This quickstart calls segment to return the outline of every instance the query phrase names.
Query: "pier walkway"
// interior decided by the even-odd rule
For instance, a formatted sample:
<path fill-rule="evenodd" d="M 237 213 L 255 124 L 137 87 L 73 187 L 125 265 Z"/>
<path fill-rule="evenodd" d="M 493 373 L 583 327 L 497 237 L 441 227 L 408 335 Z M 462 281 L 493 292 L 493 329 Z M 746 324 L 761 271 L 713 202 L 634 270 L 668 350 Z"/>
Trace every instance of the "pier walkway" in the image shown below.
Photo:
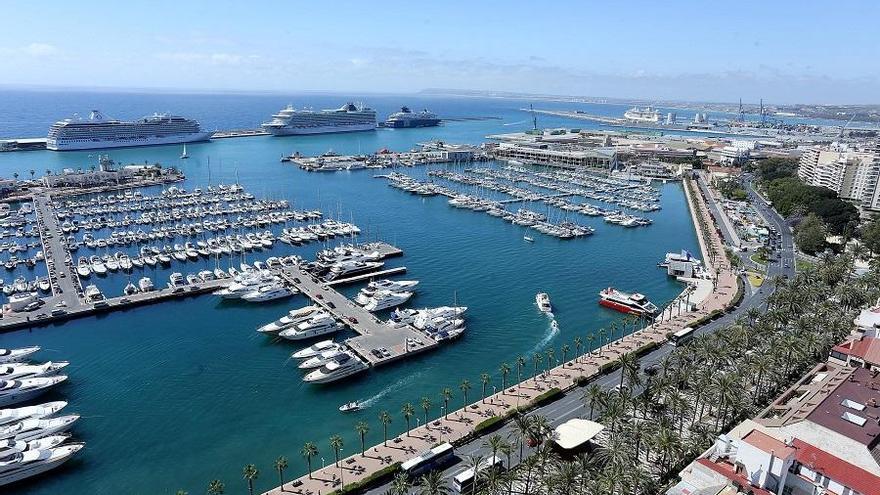
<path fill-rule="evenodd" d="M 727 309 L 735 302 L 738 292 L 737 275 L 724 257 L 723 242 L 715 229 L 700 230 L 697 226 L 697 232 L 704 254 L 709 246 L 718 254 L 710 265 L 708 257 L 705 262 L 717 275 L 711 291 L 691 310 L 678 301 L 673 301 L 675 308 L 670 311 L 662 311 L 660 317 L 650 325 L 567 361 L 527 378 L 518 384 L 504 386 L 487 397 L 454 411 L 443 411 L 428 422 L 358 453 L 310 473 L 269 491 L 263 495 L 313 495 L 330 493 L 352 483 L 361 482 L 379 471 L 409 459 L 441 442 L 452 442 L 460 449 L 465 442 L 469 445 L 482 443 L 482 438 L 474 437 L 477 425 L 493 417 L 510 415 L 519 408 L 526 409 L 543 394 L 555 388 L 565 392 L 576 388 L 603 375 L 603 367 L 618 360 L 620 356 L 630 353 L 645 355 L 666 342 L 668 334 L 687 326 L 698 325 L 710 315 Z M 700 195 L 687 193 L 687 198 L 695 221 L 714 225 L 709 209 Z M 668 347 L 653 352 L 668 352 Z"/>

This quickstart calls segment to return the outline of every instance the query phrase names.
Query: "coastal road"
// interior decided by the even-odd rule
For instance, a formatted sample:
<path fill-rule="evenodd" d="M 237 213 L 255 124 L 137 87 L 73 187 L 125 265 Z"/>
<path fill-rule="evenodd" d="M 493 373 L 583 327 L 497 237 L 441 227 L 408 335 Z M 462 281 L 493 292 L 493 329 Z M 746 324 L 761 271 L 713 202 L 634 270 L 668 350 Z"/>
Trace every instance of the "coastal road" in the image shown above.
<path fill-rule="evenodd" d="M 748 178 L 746 184 L 750 200 L 755 209 L 779 232 L 781 257 L 792 260 L 786 268 L 785 262 L 770 262 L 767 267 L 767 276 L 771 277 L 778 274 L 794 276 L 793 246 L 791 233 L 783 219 L 756 194 Z M 535 409 L 529 414 L 545 416 L 553 428 L 573 418 L 589 417 L 589 410 L 582 401 L 582 394 L 586 387 L 579 387 L 569 391 L 559 400 Z M 507 439 L 514 438 L 515 428 L 513 422 L 509 421 L 493 433 L 476 438 L 456 448 L 457 461 L 442 471 L 442 475 L 451 487 L 453 477 L 467 468 L 467 458 L 478 455 L 484 457 L 491 456 L 491 449 L 484 445 L 489 436 L 497 434 Z M 712 333 L 731 324 L 751 308 L 763 308 L 773 288 L 762 286 L 759 290 L 751 291 L 747 280 L 743 280 L 747 289 L 740 305 L 721 317 L 699 328 L 695 334 L 703 335 Z M 644 376 L 644 370 L 652 366 L 660 364 L 675 348 L 666 344 L 640 358 L 640 364 Z M 588 384 L 597 384 L 605 390 L 610 390 L 620 384 L 621 370 L 617 370 L 597 377 Z M 706 189 L 706 184 L 698 178 L 699 187 L 704 191 L 717 220 L 721 218 L 720 208 Z M 390 484 L 384 484 L 365 492 L 372 495 L 380 495 L 387 492 Z M 515 466 L 518 462 L 519 450 L 515 448 L 510 461 Z M 525 446 L 524 452 L 527 457 L 533 450 Z"/>

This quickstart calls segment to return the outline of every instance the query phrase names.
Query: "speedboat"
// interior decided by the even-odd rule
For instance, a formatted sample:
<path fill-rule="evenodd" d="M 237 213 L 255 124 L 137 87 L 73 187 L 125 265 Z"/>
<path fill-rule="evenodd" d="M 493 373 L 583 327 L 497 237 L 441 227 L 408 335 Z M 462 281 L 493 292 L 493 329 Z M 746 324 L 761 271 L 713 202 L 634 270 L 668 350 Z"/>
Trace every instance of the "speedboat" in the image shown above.
<path fill-rule="evenodd" d="M 134 285 L 130 280 L 124 288 L 122 292 L 126 295 L 132 295 L 138 292 L 140 292 L 139 291 L 138 287 Z"/>
<path fill-rule="evenodd" d="M 291 310 L 288 314 L 281 318 L 258 328 L 258 332 L 270 334 L 277 333 L 305 320 L 313 316 L 313 314 L 320 309 L 316 304 L 295 310 Z"/>
<path fill-rule="evenodd" d="M 240 297 L 244 300 L 250 302 L 265 302 L 279 299 L 289 297 L 295 294 L 297 290 L 281 285 L 270 284 L 248 293 Z"/>
<path fill-rule="evenodd" d="M 402 292 L 380 291 L 374 295 L 364 307 L 367 310 L 373 312 L 394 307 L 402 304 L 409 300 L 412 296 L 414 292 Z"/>
<path fill-rule="evenodd" d="M 438 318 L 445 319 L 453 318 L 462 314 L 467 310 L 467 307 L 451 307 L 445 306 L 436 308 L 420 310 L 411 323 L 418 329 L 424 329 L 430 326 L 430 322 Z"/>
<path fill-rule="evenodd" d="M 170 282 L 169 284 L 172 289 L 175 288 L 184 286 L 186 283 L 184 278 L 182 274 L 178 272 L 173 272 L 169 278 Z"/>
<path fill-rule="evenodd" d="M 68 376 L 62 375 L 26 378 L 15 380 L 0 380 L 0 407 L 11 405 L 32 399 L 44 393 L 56 385 L 66 380 Z"/>
<path fill-rule="evenodd" d="M 32 346 L 30 347 L 11 349 L 0 349 L 0 363 L 22 362 L 33 354 L 40 350 L 40 346 Z"/>
<path fill-rule="evenodd" d="M 359 401 L 355 401 L 344 404 L 339 407 L 339 411 L 344 413 L 348 412 L 352 412 L 360 410 L 363 408 L 363 403 Z"/>
<path fill-rule="evenodd" d="M 84 278 L 88 278 L 91 274 L 91 270 L 89 262 L 83 257 L 81 257 L 78 262 L 77 267 L 77 273 L 79 277 Z"/>
<path fill-rule="evenodd" d="M 15 423 L 11 423 L 0 427 L 0 439 L 9 439 L 29 441 L 46 436 L 63 433 L 69 429 L 75 421 L 79 420 L 79 415 L 74 414 L 57 417 L 47 418 L 36 418 L 32 417 Z"/>
<path fill-rule="evenodd" d="M 29 450 L 0 459 L 0 487 L 14 482 L 29 478 L 56 468 L 66 462 L 75 454 L 84 447 L 84 443 L 70 443 L 46 449 Z"/>
<path fill-rule="evenodd" d="M 14 380 L 24 378 L 29 378 L 54 375 L 70 364 L 64 361 L 54 362 L 50 361 L 42 364 L 36 365 L 17 363 L 12 363 L 0 365 L 0 380 Z"/>
<path fill-rule="evenodd" d="M 308 347 L 295 352 L 291 356 L 292 358 L 299 359 L 306 359 L 317 355 L 329 349 L 339 346 L 339 344 L 335 343 L 332 339 L 318 342 Z"/>
<path fill-rule="evenodd" d="M 299 364 L 298 369 L 312 369 L 321 367 L 328 363 L 345 352 L 341 345 L 336 348 L 332 348 L 308 359 Z"/>
<path fill-rule="evenodd" d="M 536 303 L 540 311 L 545 313 L 549 313 L 553 310 L 550 301 L 549 294 L 542 292 L 536 295 Z"/>
<path fill-rule="evenodd" d="M 301 340 L 325 335 L 336 332 L 342 328 L 333 317 L 326 313 L 322 313 L 298 324 L 291 328 L 282 331 L 277 335 L 288 340 Z"/>
<path fill-rule="evenodd" d="M 330 362 L 320 368 L 309 373 L 302 379 L 306 382 L 313 383 L 327 383 L 341 379 L 365 370 L 369 367 L 351 352 L 345 352 Z"/>
<path fill-rule="evenodd" d="M 107 274 L 107 268 L 102 261 L 97 255 L 93 255 L 90 259 L 91 271 L 97 275 L 101 276 Z"/>
<path fill-rule="evenodd" d="M 4 425 L 21 421 L 30 418 L 43 418 L 57 413 L 68 404 L 64 401 L 55 401 L 38 405 L 6 409 L 0 409 L 0 428 Z"/>

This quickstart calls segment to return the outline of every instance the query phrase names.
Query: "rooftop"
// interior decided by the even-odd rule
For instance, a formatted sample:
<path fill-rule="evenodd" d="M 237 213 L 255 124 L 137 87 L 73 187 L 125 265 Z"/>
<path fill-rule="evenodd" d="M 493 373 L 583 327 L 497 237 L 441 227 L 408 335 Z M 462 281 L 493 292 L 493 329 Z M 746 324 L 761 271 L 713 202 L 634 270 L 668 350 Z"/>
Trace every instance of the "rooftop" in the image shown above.
<path fill-rule="evenodd" d="M 574 418 L 562 424 L 555 429 L 556 438 L 555 441 L 561 448 L 568 450 L 576 448 L 591 440 L 602 431 L 605 427 L 598 423 L 583 419 Z"/>
<path fill-rule="evenodd" d="M 861 337 L 859 338 L 854 338 L 834 347 L 833 350 L 846 355 L 858 358 L 868 363 L 876 365 L 880 365 L 880 338 L 870 337 Z"/>
<path fill-rule="evenodd" d="M 877 493 L 880 486 L 880 477 L 860 468 L 816 447 L 798 439 L 794 439 L 793 444 L 797 452 L 796 460 L 801 464 L 863 494 Z"/>
<path fill-rule="evenodd" d="M 880 435 L 880 381 L 876 373 L 864 368 L 857 368 L 852 374 L 830 393 L 826 399 L 807 416 L 808 421 L 818 424 L 867 446 L 870 450 L 878 443 Z"/>
<path fill-rule="evenodd" d="M 777 457 L 784 459 L 789 457 L 795 453 L 795 449 L 781 441 L 756 429 L 748 433 L 743 439 L 743 441 L 753 446 L 766 453 L 772 453 Z"/>

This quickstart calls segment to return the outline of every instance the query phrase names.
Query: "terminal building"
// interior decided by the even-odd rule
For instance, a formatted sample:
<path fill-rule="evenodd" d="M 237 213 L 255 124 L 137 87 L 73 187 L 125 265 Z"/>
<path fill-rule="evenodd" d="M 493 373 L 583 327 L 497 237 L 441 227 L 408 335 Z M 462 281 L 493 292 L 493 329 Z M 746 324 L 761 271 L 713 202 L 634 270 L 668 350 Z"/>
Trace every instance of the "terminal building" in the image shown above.
<path fill-rule="evenodd" d="M 530 146 L 520 144 L 502 143 L 495 147 L 492 151 L 496 158 L 519 161 L 529 164 L 537 164 L 553 166 L 570 169 L 578 169 L 585 168 L 609 170 L 616 168 L 618 163 L 616 150 L 612 148 L 563 147 L 557 148 L 550 148 L 547 144 Z"/>

